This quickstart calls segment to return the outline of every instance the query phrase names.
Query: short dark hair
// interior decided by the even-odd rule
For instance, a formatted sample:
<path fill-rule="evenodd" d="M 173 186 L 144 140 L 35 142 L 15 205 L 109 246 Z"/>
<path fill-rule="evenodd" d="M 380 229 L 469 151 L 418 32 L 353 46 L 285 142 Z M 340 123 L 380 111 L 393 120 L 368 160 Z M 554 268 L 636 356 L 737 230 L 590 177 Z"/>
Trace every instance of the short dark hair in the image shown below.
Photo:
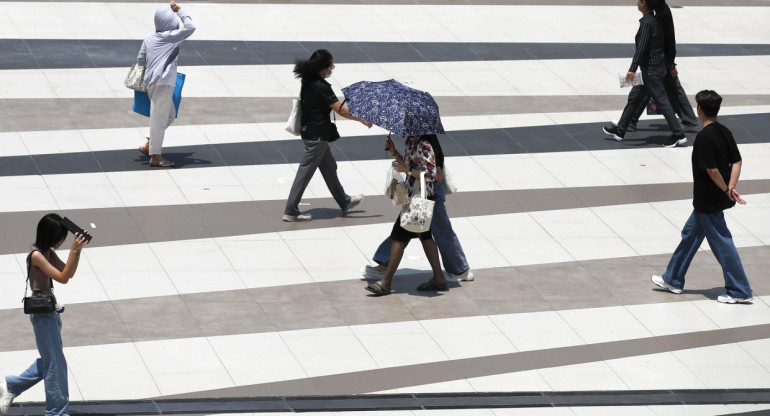
<path fill-rule="evenodd" d="M 42 252 L 45 253 L 61 241 L 67 236 L 67 229 L 62 224 L 62 217 L 54 213 L 50 213 L 41 218 L 38 224 L 36 236 L 35 247 Z"/>
<path fill-rule="evenodd" d="M 698 92 L 695 97 L 697 105 L 700 107 L 706 117 L 712 118 L 717 116 L 722 102 L 722 98 L 719 94 L 712 90 L 703 90 Z"/>

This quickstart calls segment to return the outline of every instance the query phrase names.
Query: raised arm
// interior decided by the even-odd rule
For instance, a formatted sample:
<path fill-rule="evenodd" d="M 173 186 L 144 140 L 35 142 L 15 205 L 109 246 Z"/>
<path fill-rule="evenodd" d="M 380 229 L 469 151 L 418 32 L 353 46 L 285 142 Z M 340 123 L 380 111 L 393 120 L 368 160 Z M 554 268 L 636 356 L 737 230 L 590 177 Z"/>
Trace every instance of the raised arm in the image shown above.
<path fill-rule="evenodd" d="M 81 234 L 76 234 L 70 249 L 69 256 L 66 264 L 61 263 L 57 256 L 53 264 L 46 259 L 41 252 L 37 251 L 33 252 L 31 256 L 31 265 L 39 268 L 48 276 L 59 283 L 63 284 L 67 284 L 69 280 L 73 277 L 78 267 L 81 251 L 84 245 L 87 244 L 86 239 Z"/>
<path fill-rule="evenodd" d="M 365 125 L 370 129 L 373 125 L 372 123 L 351 115 L 347 106 L 347 105 L 342 102 L 338 101 L 330 105 L 331 109 L 341 116 L 348 119 L 360 122 Z"/>
<path fill-rule="evenodd" d="M 179 16 L 182 21 L 183 25 L 181 28 L 174 30 L 170 32 L 169 39 L 175 42 L 179 42 L 189 37 L 196 29 L 196 27 L 192 21 L 191 17 L 179 6 L 173 1 L 171 1 L 170 4 L 173 11 Z"/>

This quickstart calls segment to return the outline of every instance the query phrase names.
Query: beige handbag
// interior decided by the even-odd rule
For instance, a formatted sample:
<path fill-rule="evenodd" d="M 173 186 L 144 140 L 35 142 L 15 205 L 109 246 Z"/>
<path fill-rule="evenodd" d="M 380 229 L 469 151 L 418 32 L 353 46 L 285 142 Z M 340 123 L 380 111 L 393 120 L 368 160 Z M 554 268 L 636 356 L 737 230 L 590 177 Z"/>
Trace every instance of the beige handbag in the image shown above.
<path fill-rule="evenodd" d="M 136 91 L 145 92 L 147 91 L 146 86 L 144 82 L 145 70 L 145 66 L 135 62 L 131 67 L 127 76 L 123 84 L 128 88 Z"/>
<path fill-rule="evenodd" d="M 295 136 L 299 136 L 301 133 L 301 123 L 302 115 L 301 102 L 301 98 L 299 97 L 294 99 L 292 109 L 286 125 L 285 130 Z"/>

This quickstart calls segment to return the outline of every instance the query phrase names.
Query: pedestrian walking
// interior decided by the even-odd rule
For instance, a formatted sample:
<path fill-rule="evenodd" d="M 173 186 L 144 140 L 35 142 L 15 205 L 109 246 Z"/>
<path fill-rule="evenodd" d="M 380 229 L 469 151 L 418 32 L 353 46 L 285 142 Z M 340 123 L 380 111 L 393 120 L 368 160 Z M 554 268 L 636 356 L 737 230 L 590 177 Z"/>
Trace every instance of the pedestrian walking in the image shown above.
<path fill-rule="evenodd" d="M 377 296 L 387 295 L 391 293 L 392 281 L 403 255 L 406 244 L 411 238 L 419 238 L 433 273 L 432 278 L 418 286 L 417 291 L 445 291 L 448 287 L 440 266 L 439 253 L 430 229 L 420 233 L 416 233 L 405 230 L 400 224 L 401 214 L 396 219 L 390 236 L 391 242 L 390 256 L 386 272 L 381 280 L 368 284 L 365 289 Z M 436 197 L 435 192 L 437 181 L 437 166 L 436 153 L 431 143 L 430 135 L 411 136 L 406 139 L 404 156 L 399 155 L 392 140 L 388 137 L 385 143 L 385 149 L 394 159 L 393 166 L 400 172 L 406 173 L 410 196 L 415 193 L 415 183 L 424 175 L 425 187 L 424 191 L 428 199 L 435 201 Z"/>
<path fill-rule="evenodd" d="M 660 22 L 654 17 L 654 0 L 637 0 L 637 8 L 643 14 L 635 39 L 635 53 L 626 76 L 627 80 L 632 81 L 637 68 L 640 68 L 644 85 L 634 86 L 629 94 L 627 103 L 617 125 L 611 124 L 603 128 L 604 133 L 618 141 L 622 141 L 632 118 L 640 105 L 645 104 L 649 98 L 644 97 L 651 97 L 659 112 L 663 114 L 673 133 L 663 147 L 673 147 L 684 144 L 687 140 L 682 127 L 676 116 L 668 99 L 663 83 L 663 79 L 667 72 L 664 48 L 664 32 Z"/>
<path fill-rule="evenodd" d="M 442 183 L 444 167 L 444 154 L 437 136 L 434 134 L 422 136 L 431 144 L 436 157 L 436 180 L 433 184 L 435 202 L 431 227 L 431 232 L 440 253 L 444 268 L 447 274 L 446 280 L 451 282 L 470 281 L 474 280 L 474 276 L 469 266 L 463 249 L 458 237 L 454 231 L 445 205 L 446 191 Z M 380 278 L 387 272 L 392 244 L 392 239 L 389 235 L 380 245 L 375 252 L 373 259 L 375 266 L 365 265 L 361 272 L 366 276 Z M 404 244 L 405 248 L 411 240 L 406 240 Z M 395 150 L 391 150 L 392 157 Z"/>
<path fill-rule="evenodd" d="M 166 129 L 172 124 L 176 117 L 176 111 L 172 98 L 177 80 L 177 63 L 180 46 L 196 29 L 190 16 L 176 3 L 172 0 L 169 7 L 162 7 L 156 10 L 154 17 L 155 31 L 147 36 L 144 40 L 137 58 L 138 62 L 145 66 L 145 75 L 144 79 L 150 101 L 150 134 L 145 144 L 139 147 L 139 151 L 150 158 L 150 166 L 154 167 L 169 168 L 174 167 L 175 163 L 166 159 L 162 155 L 162 148 Z M 177 16 L 181 19 L 183 26 L 179 27 Z"/>
<path fill-rule="evenodd" d="M 61 333 L 62 323 L 60 314 L 64 310 L 57 305 L 56 312 L 31 314 L 30 317 L 40 358 L 34 361 L 30 367 L 18 376 L 7 376 L 0 381 L 0 415 L 7 416 L 14 398 L 21 394 L 42 380 L 45 386 L 46 404 L 45 415 L 66 415 L 69 404 L 67 365 L 64 355 Z M 53 294 L 53 281 L 65 285 L 73 278 L 78 266 L 82 248 L 88 243 L 84 235 L 76 234 L 71 246 L 67 262 L 62 262 L 55 252 L 65 241 L 68 231 L 62 224 L 62 219 L 59 215 L 52 213 L 44 216 L 38 223 L 35 244 L 31 246 L 27 261 L 29 285 L 33 293 Z"/>
<path fill-rule="evenodd" d="M 685 275 L 692 260 L 705 238 L 723 271 L 726 293 L 719 296 L 717 300 L 723 303 L 748 303 L 752 301 L 752 291 L 730 232 L 726 224 L 723 211 L 732 207 L 737 203 L 746 204 L 736 187 L 741 172 L 742 160 L 738 147 L 730 130 L 717 122 L 717 115 L 723 98 L 712 90 L 703 90 L 696 95 L 697 111 L 703 127 L 697 136 L 692 150 L 693 194 L 693 210 L 682 231 L 682 239 L 670 260 L 663 276 L 653 275 L 651 279 L 654 284 L 670 292 L 677 294 L 682 293 L 685 285 Z"/>
<path fill-rule="evenodd" d="M 351 115 L 344 102 L 340 102 L 327 80 L 335 68 L 332 54 L 324 49 L 318 49 L 306 60 L 296 60 L 293 72 L 301 81 L 300 99 L 301 103 L 301 136 L 305 149 L 304 154 L 300 163 L 284 210 L 283 222 L 311 221 L 313 216 L 299 212 L 299 203 L 316 170 L 319 169 L 329 190 L 342 211 L 343 216 L 363 201 L 365 195 L 350 196 L 346 194 L 337 174 L 337 165 L 331 150 L 329 143 L 339 137 L 335 126 L 331 121 L 330 116 L 331 110 L 345 118 L 358 121 L 370 128 L 373 124 Z"/>
<path fill-rule="evenodd" d="M 676 38 L 672 13 L 665 0 L 658 0 L 655 4 L 655 16 L 661 24 L 664 32 L 665 42 L 665 64 L 667 72 L 663 79 L 665 90 L 674 111 L 679 118 L 685 131 L 695 131 L 700 125 L 699 121 L 680 82 L 675 61 L 676 55 Z M 636 131 L 639 118 L 646 108 L 649 100 L 649 94 L 644 94 L 644 98 L 640 99 L 640 103 L 627 127 L 626 132 L 632 132 Z"/>

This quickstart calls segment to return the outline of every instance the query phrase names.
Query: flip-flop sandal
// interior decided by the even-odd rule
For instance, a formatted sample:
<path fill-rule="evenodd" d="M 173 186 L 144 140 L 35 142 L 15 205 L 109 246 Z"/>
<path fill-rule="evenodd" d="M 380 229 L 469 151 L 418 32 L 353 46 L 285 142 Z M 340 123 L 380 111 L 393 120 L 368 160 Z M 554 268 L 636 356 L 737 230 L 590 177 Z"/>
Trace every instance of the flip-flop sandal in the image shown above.
<path fill-rule="evenodd" d="M 148 164 L 152 167 L 167 168 L 171 168 L 175 167 L 175 162 L 167 160 L 166 160 L 161 161 L 156 163 L 152 163 Z"/>
<path fill-rule="evenodd" d="M 439 284 L 432 277 L 429 281 L 423 283 L 417 287 L 417 291 L 447 291 L 448 287 L 446 283 Z"/>
<path fill-rule="evenodd" d="M 384 283 L 381 280 L 370 284 L 365 287 L 366 290 L 372 293 L 377 296 L 382 296 L 387 295 L 391 293 L 391 289 L 385 287 Z"/>

